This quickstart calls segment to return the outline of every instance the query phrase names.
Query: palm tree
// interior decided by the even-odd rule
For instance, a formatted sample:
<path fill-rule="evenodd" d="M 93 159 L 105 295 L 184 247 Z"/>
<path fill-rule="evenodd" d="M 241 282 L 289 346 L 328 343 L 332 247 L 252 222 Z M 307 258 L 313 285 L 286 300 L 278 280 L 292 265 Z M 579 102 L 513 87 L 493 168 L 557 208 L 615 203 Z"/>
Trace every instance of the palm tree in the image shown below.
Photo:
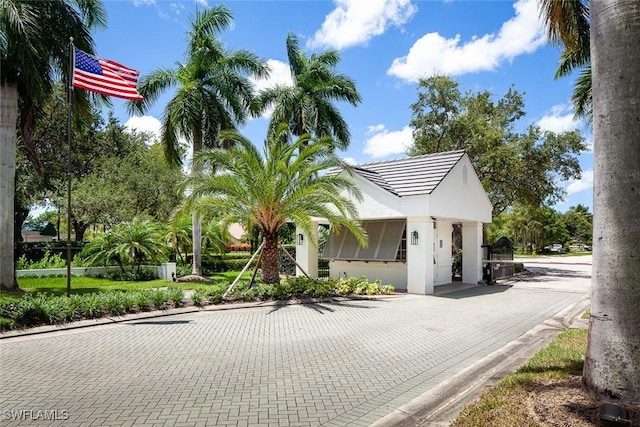
<path fill-rule="evenodd" d="M 227 50 L 214 34 L 230 27 L 233 17 L 226 6 L 222 5 L 199 12 L 191 22 L 191 29 L 188 34 L 189 42 L 186 54 L 186 64 L 178 63 L 175 69 L 157 69 L 140 80 L 138 90 L 144 98 L 143 102 L 129 104 L 130 112 L 144 113 L 151 107 L 162 93 L 172 87 L 177 87 L 176 92 L 165 108 L 162 124 L 161 142 L 168 160 L 174 164 L 180 164 L 181 149 L 179 141 L 180 136 L 191 139 L 194 157 L 204 147 L 216 147 L 218 143 L 218 133 L 224 129 L 235 129 L 236 124 L 242 123 L 246 120 L 253 96 L 253 87 L 248 77 L 252 75 L 260 78 L 268 76 L 268 66 L 253 53 L 243 50 Z M 201 275 L 201 221 L 193 214 L 193 275 Z"/>
<path fill-rule="evenodd" d="M 39 163 L 31 136 L 39 107 L 53 90 L 55 76 L 69 76 L 69 36 L 74 37 L 75 43 L 79 48 L 89 53 L 93 53 L 93 41 L 89 33 L 89 29 L 105 25 L 105 13 L 100 0 L 44 0 L 40 1 L 18 0 L 0 0 L 0 200 L 2 207 L 0 214 L 0 290 L 17 290 L 14 265 L 14 208 L 16 152 L 16 140 L 19 135 L 29 158 L 37 172 Z M 80 96 L 84 95 L 80 92 L 76 92 Z"/>
<path fill-rule="evenodd" d="M 317 137 L 330 136 L 335 140 L 338 148 L 344 149 L 349 145 L 350 135 L 347 124 L 342 117 L 338 109 L 333 105 L 333 101 L 347 102 L 354 106 L 361 102 L 361 96 L 355 86 L 355 82 L 347 76 L 337 73 L 333 70 L 340 60 L 339 52 L 332 50 L 306 57 L 304 51 L 300 50 L 297 36 L 289 34 L 286 41 L 288 59 L 294 86 L 278 86 L 264 90 L 259 94 L 257 105 L 259 111 L 274 108 L 269 129 L 272 134 L 281 123 L 287 123 L 293 135 L 300 136 L 307 133 Z"/>
<path fill-rule="evenodd" d="M 640 404 L 640 289 L 640 223 L 637 216 L 640 211 L 640 123 L 639 117 L 640 93 L 640 56 L 634 53 L 640 45 L 640 8 L 637 0 L 610 0 L 591 2 L 591 23 L 592 27 L 591 58 L 593 76 L 594 146 L 594 200 L 593 265 L 591 293 L 591 311 L 588 343 L 583 378 L 586 389 L 599 398 L 625 403 Z"/>
<path fill-rule="evenodd" d="M 93 239 L 83 250 L 80 254 L 92 265 L 108 265 L 115 262 L 124 273 L 126 265 L 135 273 L 139 272 L 144 261 L 156 262 L 164 258 L 167 248 L 162 238 L 161 228 L 157 224 L 144 220 L 135 217 L 132 221 L 119 224 Z"/>
<path fill-rule="evenodd" d="M 183 250 L 185 254 L 192 245 L 191 237 L 192 233 L 192 224 L 191 219 L 188 215 L 178 214 L 172 216 L 164 228 L 164 234 L 165 242 L 172 250 L 180 261 L 184 264 Z"/>
<path fill-rule="evenodd" d="M 325 217 L 335 227 L 343 226 L 355 235 L 364 246 L 366 240 L 363 230 L 355 219 L 356 211 L 353 202 L 340 192 L 345 192 L 358 199 L 362 196 L 349 178 L 339 174 L 323 174 L 327 169 L 335 167 L 348 168 L 333 152 L 333 141 L 327 137 L 312 140 L 308 134 L 304 134 L 294 142 L 289 142 L 289 128 L 283 123 L 265 142 L 262 154 L 251 142 L 236 133 L 225 133 L 224 137 L 234 141 L 234 147 L 228 150 L 216 149 L 204 151 L 194 160 L 202 167 L 202 173 L 192 175 L 186 182 L 191 190 L 186 207 L 195 207 L 202 212 L 220 212 L 230 220 L 242 219 L 257 226 L 261 231 L 265 243 L 262 261 L 262 282 L 272 284 L 279 282 L 277 247 L 279 229 L 288 221 L 294 222 L 311 236 L 312 217 Z M 217 165 L 218 172 L 212 171 L 209 165 Z"/>
<path fill-rule="evenodd" d="M 591 123 L 593 119 L 591 80 L 590 49 L 590 24 L 588 0 L 540 0 L 540 12 L 547 28 L 548 38 L 556 44 L 564 47 L 556 74 L 556 78 L 568 76 L 576 69 L 581 69 L 575 84 L 572 100 L 576 117 L 584 117 Z"/>
<path fill-rule="evenodd" d="M 212 218 L 203 224 L 203 245 L 204 249 L 219 254 L 226 252 L 226 246 L 230 243 L 232 239 L 226 224 L 220 221 L 216 218 Z"/>

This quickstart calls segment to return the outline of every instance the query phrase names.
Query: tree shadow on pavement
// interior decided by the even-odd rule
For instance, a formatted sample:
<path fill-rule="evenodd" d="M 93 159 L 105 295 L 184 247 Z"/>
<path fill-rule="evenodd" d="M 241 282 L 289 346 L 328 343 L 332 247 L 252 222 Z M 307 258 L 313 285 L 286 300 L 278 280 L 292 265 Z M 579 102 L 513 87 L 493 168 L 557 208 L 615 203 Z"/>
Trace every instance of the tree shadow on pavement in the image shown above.
<path fill-rule="evenodd" d="M 358 308 L 369 309 L 374 307 L 369 305 L 359 304 L 346 301 L 333 300 L 333 301 L 318 302 L 314 301 L 302 302 L 299 304 L 291 304 L 287 301 L 277 301 L 272 310 L 267 313 L 267 315 L 288 307 L 300 306 L 311 309 L 321 314 L 336 312 L 334 307 L 341 307 Z M 359 301 L 364 302 L 369 300 L 354 300 L 355 303 Z"/>
<path fill-rule="evenodd" d="M 460 299 L 498 293 L 506 291 L 512 287 L 512 285 L 497 284 L 497 285 L 482 286 L 478 286 L 462 290 L 454 291 L 442 294 L 434 295 L 430 295 L 439 298 L 456 299 Z"/>
<path fill-rule="evenodd" d="M 510 280 L 517 281 L 540 282 L 544 282 L 557 280 L 559 278 L 570 278 L 591 279 L 591 274 L 587 272 L 566 270 L 546 267 L 527 267 L 525 271 L 517 276 L 513 276 Z"/>
<path fill-rule="evenodd" d="M 191 320 L 146 320 L 142 321 L 137 321 L 128 323 L 128 325 L 134 326 L 139 325 L 169 325 L 188 324 L 192 322 Z"/>

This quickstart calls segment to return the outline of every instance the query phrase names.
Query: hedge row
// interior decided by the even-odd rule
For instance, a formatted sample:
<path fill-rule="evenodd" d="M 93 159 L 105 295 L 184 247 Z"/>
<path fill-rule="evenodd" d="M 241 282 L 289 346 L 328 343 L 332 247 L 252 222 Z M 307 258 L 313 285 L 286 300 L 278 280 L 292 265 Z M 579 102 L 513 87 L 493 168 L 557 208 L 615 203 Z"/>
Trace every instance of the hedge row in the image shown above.
<path fill-rule="evenodd" d="M 166 290 L 114 291 L 72 295 L 71 297 L 61 296 L 52 296 L 42 293 L 26 293 L 19 301 L 0 301 L 0 330 L 16 329 L 47 324 L 54 324 L 106 316 L 117 316 L 129 313 L 183 306 L 184 294 L 183 289 L 170 287 Z M 251 287 L 246 282 L 237 284 L 226 299 L 222 297 L 231 283 L 221 282 L 200 286 L 193 294 L 192 301 L 195 305 L 218 304 L 223 302 L 323 298 L 333 295 L 371 295 L 390 294 L 394 292 L 394 287 L 390 285 L 383 285 L 378 281 L 371 283 L 366 278 L 330 279 L 318 279 L 292 276 L 284 278 L 279 284 L 273 285 L 261 284 Z"/>
<path fill-rule="evenodd" d="M 247 282 L 241 282 L 233 288 L 227 297 L 227 301 L 245 301 L 282 300 L 316 298 L 323 298 L 333 295 L 386 295 L 394 293 L 394 287 L 390 285 L 382 285 L 380 281 L 370 282 L 364 277 L 358 278 L 353 277 L 346 279 L 316 279 L 297 276 L 283 278 L 280 283 L 275 285 L 259 284 L 250 288 Z M 229 285 L 228 283 L 216 283 L 211 285 L 203 285 L 197 289 L 192 297 L 193 303 L 198 306 L 222 303 L 224 300 L 223 296 Z"/>
<path fill-rule="evenodd" d="M 0 301 L 0 330 L 5 330 L 36 326 L 46 324 L 56 324 L 85 319 L 91 319 L 106 316 L 117 316 L 129 313 L 179 307 L 183 306 L 184 292 L 179 288 L 170 288 L 166 290 L 116 291 L 82 294 L 74 294 L 69 297 L 63 296 L 52 296 L 40 293 L 36 294 L 26 293 L 19 301 Z"/>

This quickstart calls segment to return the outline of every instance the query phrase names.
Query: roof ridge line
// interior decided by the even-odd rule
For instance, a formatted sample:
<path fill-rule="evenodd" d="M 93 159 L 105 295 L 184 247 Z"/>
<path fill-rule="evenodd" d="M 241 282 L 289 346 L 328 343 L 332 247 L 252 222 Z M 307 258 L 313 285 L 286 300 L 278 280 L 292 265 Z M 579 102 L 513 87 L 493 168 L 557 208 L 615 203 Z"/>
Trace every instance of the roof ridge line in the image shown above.
<path fill-rule="evenodd" d="M 383 160 L 372 162 L 362 163 L 352 166 L 362 169 L 368 169 L 362 166 L 369 165 L 377 165 L 385 163 L 397 162 L 406 160 L 417 159 L 428 157 L 432 157 L 453 154 L 465 153 L 464 148 L 459 150 L 455 150 L 443 152 L 435 153 L 424 154 L 415 156 L 408 156 L 400 158 Z"/>

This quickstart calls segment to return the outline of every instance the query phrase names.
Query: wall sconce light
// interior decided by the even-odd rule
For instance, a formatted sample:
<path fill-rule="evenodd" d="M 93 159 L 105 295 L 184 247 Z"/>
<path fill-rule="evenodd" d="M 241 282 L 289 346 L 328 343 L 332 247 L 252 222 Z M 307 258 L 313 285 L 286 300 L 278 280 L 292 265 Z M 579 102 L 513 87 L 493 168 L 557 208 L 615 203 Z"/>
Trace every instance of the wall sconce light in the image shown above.
<path fill-rule="evenodd" d="M 411 245 L 417 245 L 418 243 L 418 236 L 419 236 L 417 231 L 413 231 L 411 234 Z"/>
<path fill-rule="evenodd" d="M 299 233 L 298 235 L 297 233 L 297 245 L 302 245 L 304 240 L 304 238 L 303 234 Z"/>

